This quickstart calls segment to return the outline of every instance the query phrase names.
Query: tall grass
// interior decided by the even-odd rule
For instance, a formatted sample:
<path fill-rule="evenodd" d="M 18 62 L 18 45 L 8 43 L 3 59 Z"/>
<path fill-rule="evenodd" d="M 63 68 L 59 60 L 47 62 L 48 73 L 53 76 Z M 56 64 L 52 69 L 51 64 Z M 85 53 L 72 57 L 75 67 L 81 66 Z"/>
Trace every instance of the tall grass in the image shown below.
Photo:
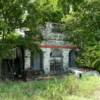
<path fill-rule="evenodd" d="M 23 83 L 24 82 L 16 83 L 18 82 L 13 82 L 2 84 L 0 84 L 0 100 L 87 100 L 91 99 L 89 100 L 95 100 L 91 98 L 93 90 L 94 91 L 96 90 L 94 89 L 100 88 L 99 83 L 100 85 L 100 78 L 94 77 L 84 78 L 80 79 L 80 80 L 73 76 L 66 76 L 62 79 L 60 79 L 54 78 L 56 79 L 45 81 L 47 80 L 41 81 L 43 80 L 39 81 L 35 81 Z"/>

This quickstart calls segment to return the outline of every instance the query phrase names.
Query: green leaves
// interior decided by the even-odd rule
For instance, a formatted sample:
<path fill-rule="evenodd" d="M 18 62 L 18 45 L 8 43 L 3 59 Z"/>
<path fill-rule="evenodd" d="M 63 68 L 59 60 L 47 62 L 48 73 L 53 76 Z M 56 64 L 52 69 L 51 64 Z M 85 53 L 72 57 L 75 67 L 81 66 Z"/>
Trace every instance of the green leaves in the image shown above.
<path fill-rule="evenodd" d="M 32 49 L 33 46 L 36 50 L 40 42 L 41 38 L 38 38 L 39 43 L 34 43 L 37 42 L 32 39 L 33 35 L 35 37 L 36 35 L 40 36 L 41 35 L 37 28 L 42 21 L 42 19 L 40 15 L 40 13 L 36 6 L 34 2 L 31 2 L 27 0 L 1 0 L 0 3 L 0 40 L 1 46 L 0 44 L 1 51 L 0 49 L 0 54 L 6 54 L 2 52 L 6 50 L 6 51 L 8 54 L 7 50 L 8 51 L 17 46 L 23 46 L 21 47 Z M 27 34 L 29 35 L 25 38 L 23 38 L 23 37 L 18 34 L 20 33 L 15 33 L 15 29 L 21 29 L 23 28 L 28 28 L 29 30 L 32 34 Z"/>
<path fill-rule="evenodd" d="M 35 2 L 37 4 L 35 5 L 40 14 L 40 15 L 44 22 L 48 21 L 53 22 L 58 22 L 62 19 L 61 18 L 63 15 L 62 9 L 59 4 L 59 0 L 39 0 Z"/>
<path fill-rule="evenodd" d="M 84 50 L 78 58 L 77 61 L 79 65 L 92 68 L 96 69 L 100 71 L 100 44 L 95 44 L 95 46 L 89 46 L 84 48 Z"/>
<path fill-rule="evenodd" d="M 67 10 L 69 6 L 69 10 L 67 12 L 69 11 L 70 12 L 70 5 L 72 5 L 72 11 L 71 13 L 66 13 L 62 19 L 61 21 L 65 24 L 66 28 L 66 33 L 65 31 L 66 39 L 76 45 L 80 48 L 81 48 L 81 52 L 77 60 L 77 62 L 78 62 L 80 66 L 85 66 L 94 68 L 98 70 L 100 66 L 99 64 L 100 60 L 100 45 L 99 47 L 100 43 L 100 1 L 98 0 L 79 0 L 79 2 L 74 0 L 70 0 L 70 1 L 68 0 L 66 1 L 67 3 L 64 3 L 65 1 L 66 0 L 62 0 L 63 2 L 63 7 L 65 7 L 65 4 L 66 4 Z"/>

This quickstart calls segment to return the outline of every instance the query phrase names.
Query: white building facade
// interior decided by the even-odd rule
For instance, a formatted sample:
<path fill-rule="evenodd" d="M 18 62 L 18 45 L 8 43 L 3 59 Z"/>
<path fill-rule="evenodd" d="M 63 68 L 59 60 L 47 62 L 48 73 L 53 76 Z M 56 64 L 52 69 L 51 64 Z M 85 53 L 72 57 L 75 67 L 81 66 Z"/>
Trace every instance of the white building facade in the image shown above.
<path fill-rule="evenodd" d="M 37 71 L 42 70 L 45 74 L 54 73 L 66 72 L 67 68 L 71 66 L 69 66 L 70 60 L 69 55 L 71 50 L 76 48 L 70 44 L 69 43 L 68 41 L 63 41 L 65 40 L 65 36 L 63 32 L 59 29 L 63 28 L 59 25 L 54 23 L 46 23 L 46 25 L 44 29 L 43 27 L 42 33 L 44 40 L 41 44 L 40 47 L 41 48 L 41 52 L 35 53 L 33 54 L 29 52 L 31 51 L 26 50 L 25 53 L 25 69 L 32 68 L 32 69 Z M 73 61 L 75 60 L 73 59 L 72 59 Z"/>

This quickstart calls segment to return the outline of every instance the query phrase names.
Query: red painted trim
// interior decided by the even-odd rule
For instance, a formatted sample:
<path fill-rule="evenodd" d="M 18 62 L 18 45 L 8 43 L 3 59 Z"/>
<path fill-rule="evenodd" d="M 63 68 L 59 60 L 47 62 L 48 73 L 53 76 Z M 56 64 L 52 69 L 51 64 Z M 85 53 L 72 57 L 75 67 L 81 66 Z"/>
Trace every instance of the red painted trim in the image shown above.
<path fill-rule="evenodd" d="M 49 39 L 48 37 L 48 40 L 52 40 L 59 41 L 64 41 L 64 39 Z M 46 40 L 45 38 L 44 40 Z"/>
<path fill-rule="evenodd" d="M 39 47 L 44 48 L 70 48 L 68 49 L 78 48 L 75 46 L 67 45 L 63 46 L 59 46 L 49 45 L 42 45 Z"/>

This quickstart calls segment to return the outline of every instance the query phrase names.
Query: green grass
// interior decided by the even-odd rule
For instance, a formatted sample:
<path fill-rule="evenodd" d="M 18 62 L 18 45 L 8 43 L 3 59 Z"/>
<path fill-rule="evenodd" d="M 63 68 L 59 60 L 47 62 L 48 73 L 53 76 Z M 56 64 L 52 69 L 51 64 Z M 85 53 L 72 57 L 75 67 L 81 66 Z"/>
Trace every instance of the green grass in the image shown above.
<path fill-rule="evenodd" d="M 0 86 L 0 100 L 99 100 L 94 98 L 94 92 L 98 90 L 99 92 L 100 86 L 100 78 L 96 77 L 85 77 L 79 80 L 73 76 L 66 76 L 62 79 L 60 79 L 56 78 L 51 80 L 32 81 L 24 83 L 25 82 L 15 82 L 1 83 Z"/>

